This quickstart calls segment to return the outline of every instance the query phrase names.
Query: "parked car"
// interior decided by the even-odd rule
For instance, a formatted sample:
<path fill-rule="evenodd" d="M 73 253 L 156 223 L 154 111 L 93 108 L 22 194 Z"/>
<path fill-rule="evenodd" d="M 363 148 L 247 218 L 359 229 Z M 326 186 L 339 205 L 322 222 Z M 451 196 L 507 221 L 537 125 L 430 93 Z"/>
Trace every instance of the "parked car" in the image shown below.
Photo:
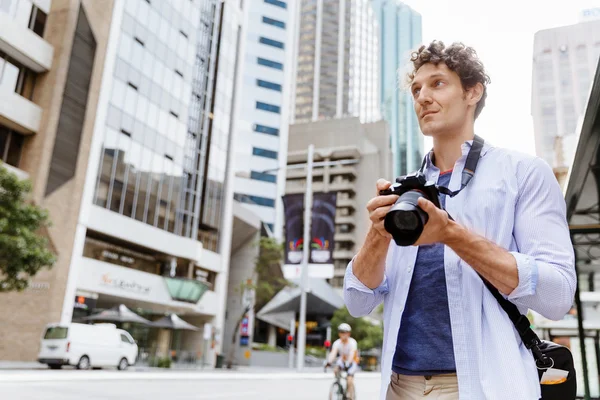
<path fill-rule="evenodd" d="M 38 361 L 43 364 L 47 364 L 51 369 L 59 369 L 64 365 L 74 366 L 78 369 L 88 369 L 94 367 L 116 367 L 120 370 L 125 370 L 129 366 L 135 364 L 138 352 L 138 346 L 127 330 L 117 329 L 115 324 L 99 324 L 91 325 L 74 323 L 66 324 L 48 324 L 42 338 Z"/>

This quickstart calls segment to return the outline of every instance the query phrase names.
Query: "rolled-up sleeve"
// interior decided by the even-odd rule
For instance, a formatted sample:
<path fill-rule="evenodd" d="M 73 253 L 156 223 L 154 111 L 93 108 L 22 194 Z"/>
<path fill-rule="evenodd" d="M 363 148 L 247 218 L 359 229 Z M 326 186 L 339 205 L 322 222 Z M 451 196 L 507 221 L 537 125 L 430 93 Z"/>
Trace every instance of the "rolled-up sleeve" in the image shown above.
<path fill-rule="evenodd" d="M 389 291 L 388 280 L 385 274 L 383 280 L 377 288 L 371 289 L 362 283 L 353 273 L 353 259 L 348 265 L 345 275 L 344 284 L 344 300 L 349 313 L 354 317 L 361 317 L 370 314 L 373 309 L 383 302 L 385 296 Z"/>
<path fill-rule="evenodd" d="M 518 251 L 510 253 L 516 258 L 518 272 L 519 284 L 508 297 L 514 304 L 529 308 L 552 320 L 562 319 L 572 306 L 576 284 L 576 277 L 574 265 L 574 252 L 570 237 L 566 214 L 566 205 L 558 183 L 550 167 L 539 158 L 535 158 L 520 178 L 519 193 L 516 204 L 513 233 Z"/>

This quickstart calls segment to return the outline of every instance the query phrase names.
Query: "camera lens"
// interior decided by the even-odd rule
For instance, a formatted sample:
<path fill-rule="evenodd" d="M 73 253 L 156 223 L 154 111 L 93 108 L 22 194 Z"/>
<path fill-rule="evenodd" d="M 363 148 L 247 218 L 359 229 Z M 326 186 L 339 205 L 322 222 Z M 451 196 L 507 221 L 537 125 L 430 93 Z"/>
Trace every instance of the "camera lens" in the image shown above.
<path fill-rule="evenodd" d="M 428 219 L 428 216 L 417 204 L 419 197 L 425 197 L 423 193 L 417 190 L 413 190 L 405 192 L 401 195 L 394 206 L 390 209 L 386 215 L 384 222 L 385 229 L 391 234 L 395 242 L 400 246 L 406 246 L 413 245 L 419 238 Z"/>
<path fill-rule="evenodd" d="M 408 211 L 403 211 L 399 210 L 399 211 L 393 213 L 393 216 L 392 216 L 394 224 L 401 230 L 407 230 L 411 231 L 417 229 L 418 229 L 419 223 L 418 216 L 414 212 Z"/>

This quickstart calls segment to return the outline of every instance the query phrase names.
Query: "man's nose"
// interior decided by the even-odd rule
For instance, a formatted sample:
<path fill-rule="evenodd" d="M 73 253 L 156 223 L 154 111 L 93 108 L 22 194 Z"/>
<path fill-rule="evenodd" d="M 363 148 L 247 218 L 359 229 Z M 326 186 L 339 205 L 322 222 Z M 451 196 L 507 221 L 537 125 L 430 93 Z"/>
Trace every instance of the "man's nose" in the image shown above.
<path fill-rule="evenodd" d="M 428 88 L 424 87 L 419 90 L 419 93 L 416 99 L 416 100 L 420 105 L 424 105 L 429 104 L 432 102 L 431 93 Z"/>

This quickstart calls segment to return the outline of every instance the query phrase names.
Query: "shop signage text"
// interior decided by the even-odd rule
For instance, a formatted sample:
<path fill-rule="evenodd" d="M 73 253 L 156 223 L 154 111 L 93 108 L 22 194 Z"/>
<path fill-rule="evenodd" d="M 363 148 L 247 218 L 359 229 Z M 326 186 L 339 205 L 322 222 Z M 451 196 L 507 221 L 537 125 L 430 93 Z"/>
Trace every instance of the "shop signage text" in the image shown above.
<path fill-rule="evenodd" d="M 149 294 L 151 291 L 151 287 L 140 284 L 133 280 L 128 280 L 117 278 L 112 277 L 110 273 L 105 273 L 107 274 L 102 275 L 102 284 L 108 286 L 120 289 L 125 291 L 143 294 Z"/>

